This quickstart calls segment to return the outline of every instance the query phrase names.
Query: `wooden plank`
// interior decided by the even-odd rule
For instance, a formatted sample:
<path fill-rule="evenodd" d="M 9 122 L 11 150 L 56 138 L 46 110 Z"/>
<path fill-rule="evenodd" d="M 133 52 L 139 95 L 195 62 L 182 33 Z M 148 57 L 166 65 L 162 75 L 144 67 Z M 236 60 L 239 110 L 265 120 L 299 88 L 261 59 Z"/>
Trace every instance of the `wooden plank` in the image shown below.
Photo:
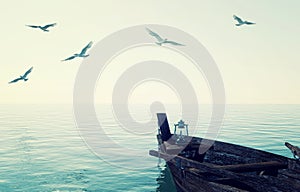
<path fill-rule="evenodd" d="M 300 175 L 299 173 L 292 170 L 285 169 L 287 170 L 281 170 L 280 173 L 282 176 L 290 179 L 298 181 L 300 184 Z"/>
<path fill-rule="evenodd" d="M 229 154 L 236 155 L 242 157 L 246 157 L 253 160 L 254 161 L 257 159 L 259 159 L 263 161 L 269 161 L 270 159 L 281 162 L 286 161 L 287 158 L 279 155 L 264 151 L 247 147 L 219 141 L 215 141 L 214 146 L 214 151 Z"/>
<path fill-rule="evenodd" d="M 248 172 L 261 171 L 273 169 L 277 170 L 280 169 L 285 169 L 289 166 L 287 164 L 276 161 L 267 161 L 269 162 L 251 163 L 246 164 L 228 165 L 219 166 L 217 165 L 213 166 L 214 168 L 223 169 L 230 171 L 237 172 Z"/>
<path fill-rule="evenodd" d="M 288 160 L 289 168 L 290 169 L 294 171 L 299 173 L 297 174 L 300 174 L 300 160 L 293 159 L 290 159 Z"/>
<path fill-rule="evenodd" d="M 272 169 L 284 169 L 288 168 L 288 165 L 287 164 L 275 161 L 267 161 L 269 162 L 251 163 L 247 164 L 227 165 L 216 165 L 208 163 L 201 163 L 204 165 L 211 167 L 211 168 L 222 169 L 235 172 L 245 172 L 260 171 Z M 172 159 L 178 156 L 175 155 L 172 155 L 158 152 L 153 150 L 150 150 L 149 154 L 156 157 L 160 157 L 166 159 Z"/>
<path fill-rule="evenodd" d="M 149 155 L 162 158 L 165 159 L 171 159 L 176 157 L 176 155 L 172 155 L 164 153 L 161 153 L 155 150 L 150 150 L 149 153 Z"/>

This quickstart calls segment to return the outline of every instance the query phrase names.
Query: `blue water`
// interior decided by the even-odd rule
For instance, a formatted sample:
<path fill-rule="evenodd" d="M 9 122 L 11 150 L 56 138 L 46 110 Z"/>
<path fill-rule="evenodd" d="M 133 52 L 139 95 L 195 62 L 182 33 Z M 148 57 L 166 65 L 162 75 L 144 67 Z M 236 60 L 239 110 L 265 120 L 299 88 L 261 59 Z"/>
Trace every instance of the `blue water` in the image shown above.
<path fill-rule="evenodd" d="M 158 160 L 148 155 L 148 150 L 157 148 L 155 138 L 156 132 L 155 121 L 153 127 L 149 128 L 147 134 L 138 135 L 121 128 L 119 122 L 116 122 L 111 112 L 111 106 L 97 106 L 99 118 L 105 130 L 106 135 L 123 148 L 123 153 L 116 153 L 108 146 L 102 147 L 106 150 L 102 155 L 96 154 L 86 144 L 76 126 L 74 119 L 72 106 L 66 105 L 0 105 L 0 128 L 1 132 L 0 145 L 0 191 L 130 191 L 134 192 L 145 191 L 158 191 L 175 190 L 168 171 L 162 164 L 157 168 Z M 216 139 L 269 151 L 289 157 L 293 157 L 283 144 L 286 140 L 300 146 L 300 105 L 228 105 L 222 129 L 221 128 Z M 199 124 L 193 133 L 198 136 L 205 134 L 211 111 L 209 106 L 200 107 Z M 141 122 L 148 120 L 150 116 L 148 106 L 140 106 L 130 112 Z M 180 116 L 175 108 L 169 107 L 168 112 L 170 124 L 175 123 Z M 125 153 L 130 154 L 136 147 L 138 152 L 132 152 L 133 155 L 124 155 Z M 192 121 L 186 118 L 187 122 Z M 126 167 L 122 163 L 126 162 Z"/>

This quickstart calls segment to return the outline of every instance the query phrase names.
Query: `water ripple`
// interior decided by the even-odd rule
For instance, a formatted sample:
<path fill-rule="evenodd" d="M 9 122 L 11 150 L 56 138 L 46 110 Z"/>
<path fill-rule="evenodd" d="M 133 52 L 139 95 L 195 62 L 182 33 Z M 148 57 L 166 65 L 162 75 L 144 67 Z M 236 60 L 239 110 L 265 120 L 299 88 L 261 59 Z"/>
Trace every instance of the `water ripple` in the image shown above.
<path fill-rule="evenodd" d="M 30 106 L 4 105 L 0 108 L 1 145 L 0 152 L 0 191 L 100 191 L 157 191 L 166 188 L 163 179 L 169 177 L 167 169 L 161 173 L 156 167 L 157 159 L 148 156 L 148 150 L 156 148 L 156 124 L 146 130 L 152 130 L 152 134 L 144 135 L 136 135 L 125 131 L 107 111 L 111 111 L 111 106 L 98 106 L 101 122 L 108 137 L 127 149 L 136 149 L 144 152 L 144 157 L 126 157 L 115 161 L 113 152 L 107 158 L 111 162 L 120 164 L 127 162 L 134 164 L 137 158 L 145 158 L 145 165 L 153 165 L 153 168 L 145 168 L 144 170 L 134 171 L 115 167 L 93 154 L 84 143 L 74 123 L 72 106 L 60 105 L 34 105 Z M 225 121 L 217 139 L 256 148 L 291 157 L 290 151 L 283 145 L 286 140 L 300 146 L 300 105 L 228 105 Z M 200 106 L 199 123 L 192 134 L 200 137 L 205 135 L 210 120 L 211 110 L 209 106 Z M 168 117 L 171 125 L 179 120 L 181 115 L 168 111 Z M 149 114 L 138 113 L 138 121 L 145 121 L 149 118 Z M 112 150 L 109 145 L 102 145 L 102 149 Z M 139 106 L 143 112 L 149 106 Z M 192 119 L 186 119 L 187 122 L 196 121 Z"/>

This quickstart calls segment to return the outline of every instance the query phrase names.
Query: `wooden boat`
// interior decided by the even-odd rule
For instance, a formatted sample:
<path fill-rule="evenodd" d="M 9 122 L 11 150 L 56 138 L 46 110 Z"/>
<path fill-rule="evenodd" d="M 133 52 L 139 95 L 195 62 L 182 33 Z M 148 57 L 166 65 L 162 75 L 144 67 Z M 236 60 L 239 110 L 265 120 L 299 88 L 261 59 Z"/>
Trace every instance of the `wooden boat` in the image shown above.
<path fill-rule="evenodd" d="M 199 146 L 213 141 L 196 137 L 185 136 L 187 143 L 183 145 L 182 143 L 178 144 L 176 142 L 177 137 L 170 133 L 168 121 L 165 113 L 157 113 L 160 130 L 157 136 L 159 146 L 159 150 L 150 150 L 149 154 L 153 156 L 165 159 L 166 163 L 170 170 L 178 192 L 218 192 L 222 191 L 229 192 L 245 191 L 256 192 L 300 192 L 300 161 L 260 150 L 223 142 L 219 141 L 215 141 L 208 149 L 205 153 L 201 154 L 198 153 Z"/>

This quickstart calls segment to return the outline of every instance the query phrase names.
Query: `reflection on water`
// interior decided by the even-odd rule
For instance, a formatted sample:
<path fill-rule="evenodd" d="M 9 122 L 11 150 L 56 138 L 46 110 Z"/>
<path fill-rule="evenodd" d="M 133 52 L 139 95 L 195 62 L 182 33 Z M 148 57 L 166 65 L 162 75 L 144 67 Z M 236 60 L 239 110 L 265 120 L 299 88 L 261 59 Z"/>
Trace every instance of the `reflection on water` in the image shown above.
<path fill-rule="evenodd" d="M 157 177 L 157 182 L 158 186 L 156 191 L 159 192 L 176 192 L 176 189 L 175 184 L 172 177 L 169 167 L 165 164 L 164 166 L 158 166 L 159 170 L 160 170 L 160 174 L 158 178 Z"/>

